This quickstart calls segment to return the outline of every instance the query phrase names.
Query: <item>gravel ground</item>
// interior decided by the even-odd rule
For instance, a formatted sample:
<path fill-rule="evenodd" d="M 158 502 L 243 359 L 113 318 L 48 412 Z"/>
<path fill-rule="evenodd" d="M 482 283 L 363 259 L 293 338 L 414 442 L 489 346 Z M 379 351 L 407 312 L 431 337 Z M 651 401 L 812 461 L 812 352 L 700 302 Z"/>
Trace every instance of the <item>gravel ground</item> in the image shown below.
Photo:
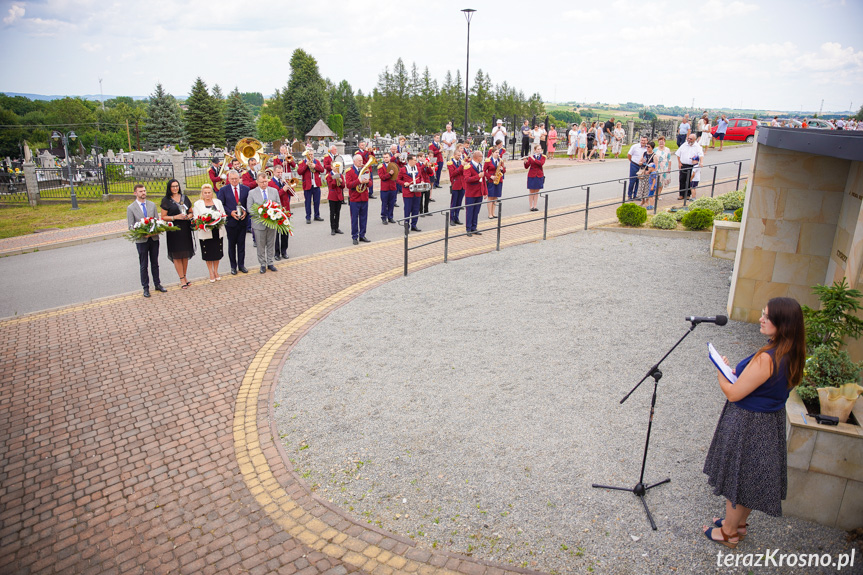
<path fill-rule="evenodd" d="M 725 313 L 731 262 L 710 258 L 704 239 L 662 238 L 589 231 L 431 267 L 378 287 L 333 312 L 297 343 L 280 377 L 276 394 L 278 427 L 291 461 L 318 493 L 350 511 L 357 518 L 410 537 L 428 547 L 443 548 L 512 565 L 559 573 L 748 573 L 749 569 L 717 568 L 717 553 L 728 549 L 705 541 L 699 527 L 724 511 L 724 500 L 712 495 L 701 468 L 724 399 L 705 351 L 708 340 L 732 360 L 740 360 L 763 342 L 756 326 L 731 321 L 724 327 L 702 324 L 663 365 L 645 481 L 651 483 L 671 476 L 671 483 L 649 491 L 646 499 L 660 530 L 653 532 L 635 495 L 591 488 L 593 482 L 632 487 L 638 480 L 652 386 L 646 381 L 623 406 L 618 402 L 689 326 L 683 316 Z M 850 550 L 842 531 L 791 518 L 771 518 L 754 511 L 748 540 L 738 547 L 738 552 L 839 553 Z M 793 573 L 788 569 L 751 569 L 753 573 Z M 817 567 L 797 572 L 820 573 Z"/>

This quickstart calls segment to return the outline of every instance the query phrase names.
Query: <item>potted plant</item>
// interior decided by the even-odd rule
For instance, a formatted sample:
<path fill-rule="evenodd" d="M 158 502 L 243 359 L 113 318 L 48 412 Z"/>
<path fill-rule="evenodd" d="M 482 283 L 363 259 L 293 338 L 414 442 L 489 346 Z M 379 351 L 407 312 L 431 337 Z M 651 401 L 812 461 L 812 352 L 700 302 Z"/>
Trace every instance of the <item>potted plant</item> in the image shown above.
<path fill-rule="evenodd" d="M 797 390 L 801 399 L 810 404 L 815 404 L 816 398 L 822 414 L 837 416 L 843 424 L 847 420 L 857 398 L 863 390 L 858 384 L 860 373 L 863 368 L 863 363 L 854 363 L 846 351 L 841 349 L 846 338 L 858 339 L 863 333 L 863 321 L 854 313 L 861 309 L 859 301 L 863 294 L 860 290 L 850 288 L 844 277 L 841 282 L 835 282 L 832 286 L 818 285 L 813 288 L 821 303 L 820 309 L 816 310 L 803 305 L 807 344 L 810 354 L 807 359 L 803 379 Z"/>

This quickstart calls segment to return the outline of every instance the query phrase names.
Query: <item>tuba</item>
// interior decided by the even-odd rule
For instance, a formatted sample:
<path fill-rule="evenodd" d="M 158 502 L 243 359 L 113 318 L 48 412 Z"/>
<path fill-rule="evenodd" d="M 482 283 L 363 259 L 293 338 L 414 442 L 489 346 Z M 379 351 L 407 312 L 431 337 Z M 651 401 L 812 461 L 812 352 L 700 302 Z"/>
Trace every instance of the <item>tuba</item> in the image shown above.
<path fill-rule="evenodd" d="M 234 158 L 235 157 L 225 152 L 225 156 L 219 171 L 218 178 L 227 180 L 227 174 L 230 169 L 231 164 Z"/>
<path fill-rule="evenodd" d="M 368 172 L 377 162 L 375 156 L 371 156 L 361 169 L 357 177 L 359 177 Z M 368 187 L 368 183 L 359 183 L 356 189 L 358 193 L 362 193 L 366 191 Z"/>
<path fill-rule="evenodd" d="M 236 143 L 235 150 L 235 158 L 238 159 L 243 167 L 248 168 L 248 163 L 249 159 L 254 158 L 257 160 L 261 170 L 265 170 L 270 158 L 270 155 L 262 153 L 263 145 L 260 141 L 253 138 L 243 138 Z"/>

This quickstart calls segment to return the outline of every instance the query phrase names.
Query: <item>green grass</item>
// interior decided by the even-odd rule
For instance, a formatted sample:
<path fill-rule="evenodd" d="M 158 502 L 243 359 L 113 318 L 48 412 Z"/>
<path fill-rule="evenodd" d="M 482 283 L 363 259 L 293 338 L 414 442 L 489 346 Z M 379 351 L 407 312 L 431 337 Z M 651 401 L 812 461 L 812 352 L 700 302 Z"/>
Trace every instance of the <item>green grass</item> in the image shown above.
<path fill-rule="evenodd" d="M 126 218 L 126 208 L 131 201 L 119 200 L 103 202 L 79 202 L 79 210 L 72 210 L 70 203 L 59 203 L 43 204 L 33 208 L 26 206 L 0 208 L 0 238 L 6 238 L 31 234 L 38 230 L 77 227 L 119 220 Z M 160 194 L 151 194 L 148 198 L 158 204 Z M 193 203 L 199 198 L 190 194 L 189 198 Z"/>

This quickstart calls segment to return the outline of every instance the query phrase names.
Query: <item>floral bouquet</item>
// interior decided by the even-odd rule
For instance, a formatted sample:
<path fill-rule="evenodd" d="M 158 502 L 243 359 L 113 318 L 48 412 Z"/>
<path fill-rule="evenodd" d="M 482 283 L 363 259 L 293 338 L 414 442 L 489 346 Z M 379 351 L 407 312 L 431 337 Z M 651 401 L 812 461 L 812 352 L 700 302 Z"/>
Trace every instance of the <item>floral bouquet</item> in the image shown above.
<path fill-rule="evenodd" d="M 212 231 L 220 228 L 225 222 L 225 218 L 220 212 L 208 210 L 192 221 L 193 228 L 200 231 Z"/>
<path fill-rule="evenodd" d="M 131 241 L 136 241 L 140 239 L 144 239 L 150 236 L 158 235 L 167 231 L 178 231 L 179 228 L 172 223 L 153 217 L 147 217 L 135 223 L 131 229 L 124 236 Z"/>
<path fill-rule="evenodd" d="M 275 229 L 278 233 L 283 234 L 293 235 L 293 229 L 290 223 L 291 212 L 280 205 L 272 201 L 267 201 L 262 204 L 253 204 L 251 211 L 253 219 L 258 222 L 269 228 Z"/>

